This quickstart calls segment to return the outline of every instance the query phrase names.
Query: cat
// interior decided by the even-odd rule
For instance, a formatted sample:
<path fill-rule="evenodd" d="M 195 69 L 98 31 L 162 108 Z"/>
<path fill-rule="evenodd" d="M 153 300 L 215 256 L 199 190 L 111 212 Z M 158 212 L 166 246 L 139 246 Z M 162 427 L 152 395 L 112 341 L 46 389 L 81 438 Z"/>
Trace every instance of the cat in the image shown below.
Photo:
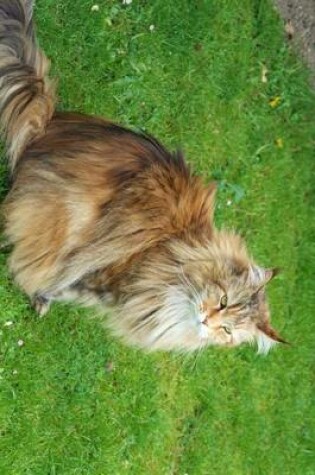
<path fill-rule="evenodd" d="M 210 345 L 230 347 L 256 342 L 260 353 L 267 353 L 276 342 L 285 342 L 272 327 L 265 292 L 266 284 L 276 275 L 276 270 L 259 267 L 250 256 L 242 239 L 236 233 L 216 229 L 213 222 L 215 191 L 215 184 L 205 185 L 201 177 L 195 175 L 180 152 L 170 153 L 158 140 L 144 133 L 137 133 L 107 120 L 79 114 L 55 112 L 55 84 L 49 77 L 49 62 L 37 45 L 33 24 L 33 2 L 29 0 L 0 0 L 0 119 L 2 134 L 6 147 L 12 185 L 3 206 L 6 236 L 12 247 L 9 266 L 16 282 L 29 297 L 37 313 L 44 315 L 53 301 L 73 300 L 85 305 L 96 305 L 108 310 L 107 325 L 126 343 L 148 350 L 168 350 L 191 351 Z"/>

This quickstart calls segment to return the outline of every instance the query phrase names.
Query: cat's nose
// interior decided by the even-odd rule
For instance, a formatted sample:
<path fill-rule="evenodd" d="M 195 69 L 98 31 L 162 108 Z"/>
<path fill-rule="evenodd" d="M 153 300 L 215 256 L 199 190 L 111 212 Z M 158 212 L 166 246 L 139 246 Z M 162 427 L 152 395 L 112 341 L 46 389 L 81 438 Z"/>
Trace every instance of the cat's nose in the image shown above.
<path fill-rule="evenodd" d="M 207 320 L 215 317 L 219 314 L 220 310 L 221 309 L 219 305 L 217 306 L 213 306 L 213 301 L 212 304 L 205 302 L 203 302 L 200 306 L 200 310 L 203 315 L 205 315 L 205 320 Z"/>
<path fill-rule="evenodd" d="M 203 320 L 201 322 L 202 324 L 207 325 L 208 321 L 208 316 L 205 314 L 202 315 Z"/>
<path fill-rule="evenodd" d="M 210 319 L 214 318 L 217 314 L 218 311 L 216 310 L 212 310 L 210 311 L 208 310 L 202 313 L 202 319 L 201 323 L 205 325 L 207 325 L 208 324 Z"/>
<path fill-rule="evenodd" d="M 207 318 L 210 319 L 218 315 L 219 309 L 217 308 L 212 308 L 207 311 Z"/>

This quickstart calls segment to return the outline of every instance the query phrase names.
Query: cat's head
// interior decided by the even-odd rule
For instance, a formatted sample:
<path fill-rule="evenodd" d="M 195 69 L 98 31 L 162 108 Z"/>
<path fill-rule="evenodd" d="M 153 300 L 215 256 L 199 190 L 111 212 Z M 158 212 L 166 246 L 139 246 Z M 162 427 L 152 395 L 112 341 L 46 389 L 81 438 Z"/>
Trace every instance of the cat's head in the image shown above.
<path fill-rule="evenodd" d="M 243 343 L 257 343 L 259 353 L 267 353 L 272 346 L 279 342 L 285 342 L 271 326 L 270 315 L 265 292 L 266 285 L 277 273 L 277 269 L 264 269 L 256 265 L 249 257 L 242 241 L 238 236 L 232 233 L 216 232 L 211 242 L 205 247 L 196 246 L 174 245 L 172 249 L 180 263 L 182 303 L 185 299 L 186 310 L 184 318 L 189 336 L 185 341 L 184 346 L 189 349 L 210 345 L 231 346 L 237 346 Z M 173 299 L 169 295 L 169 303 Z"/>
<path fill-rule="evenodd" d="M 243 343 L 257 342 L 259 353 L 267 353 L 272 346 L 278 342 L 283 342 L 283 340 L 270 325 L 270 315 L 265 293 L 265 286 L 277 272 L 272 269 L 266 270 L 257 266 L 250 265 L 243 275 L 231 275 L 229 279 L 224 279 L 210 282 L 200 294 L 195 296 L 194 312 L 197 320 L 200 324 L 200 336 L 205 339 L 205 343 L 227 346 L 237 346 Z"/>

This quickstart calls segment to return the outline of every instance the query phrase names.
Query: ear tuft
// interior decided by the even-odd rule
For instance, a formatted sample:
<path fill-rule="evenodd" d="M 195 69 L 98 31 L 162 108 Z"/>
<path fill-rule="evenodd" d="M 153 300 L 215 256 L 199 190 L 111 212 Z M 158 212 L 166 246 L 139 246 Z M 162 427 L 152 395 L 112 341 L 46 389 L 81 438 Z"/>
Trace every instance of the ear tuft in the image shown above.
<path fill-rule="evenodd" d="M 276 267 L 274 268 L 266 269 L 265 271 L 265 275 L 266 279 L 265 284 L 266 284 L 275 277 L 280 274 L 281 270 L 280 268 Z"/>
<path fill-rule="evenodd" d="M 266 324 L 262 325 L 258 325 L 257 343 L 258 345 L 258 353 L 263 354 L 267 354 L 274 345 L 278 343 L 288 344 L 288 342 L 281 337 L 267 322 Z"/>

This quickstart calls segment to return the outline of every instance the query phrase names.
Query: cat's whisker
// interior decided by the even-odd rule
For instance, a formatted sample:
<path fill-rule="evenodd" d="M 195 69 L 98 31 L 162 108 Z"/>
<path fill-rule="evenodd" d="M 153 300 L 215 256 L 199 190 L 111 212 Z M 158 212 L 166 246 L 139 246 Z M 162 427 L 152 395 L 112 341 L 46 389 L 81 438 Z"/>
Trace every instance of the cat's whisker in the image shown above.
<path fill-rule="evenodd" d="M 194 292 L 194 294 L 198 303 L 201 303 L 201 296 L 200 294 L 191 280 L 190 281 L 184 272 L 183 267 L 182 268 L 182 272 L 186 279 L 187 284 L 190 285 L 191 288 Z"/>
<path fill-rule="evenodd" d="M 193 365 L 192 363 L 192 368 L 194 371 L 197 367 L 197 366 L 202 354 L 202 350 L 204 349 L 204 345 L 201 343 L 197 348 L 193 355 L 194 356 Z"/>
<path fill-rule="evenodd" d="M 179 321 L 174 323 L 173 323 L 170 325 L 165 329 L 158 335 L 154 338 L 153 344 L 154 344 L 160 340 L 173 328 L 181 324 L 183 322 Z"/>
<path fill-rule="evenodd" d="M 136 324 L 134 328 L 134 332 L 135 330 L 136 332 L 142 329 L 151 323 L 156 317 L 157 312 L 161 310 L 161 308 L 157 308 L 149 312 L 143 316 L 142 316 L 138 319 Z"/>

